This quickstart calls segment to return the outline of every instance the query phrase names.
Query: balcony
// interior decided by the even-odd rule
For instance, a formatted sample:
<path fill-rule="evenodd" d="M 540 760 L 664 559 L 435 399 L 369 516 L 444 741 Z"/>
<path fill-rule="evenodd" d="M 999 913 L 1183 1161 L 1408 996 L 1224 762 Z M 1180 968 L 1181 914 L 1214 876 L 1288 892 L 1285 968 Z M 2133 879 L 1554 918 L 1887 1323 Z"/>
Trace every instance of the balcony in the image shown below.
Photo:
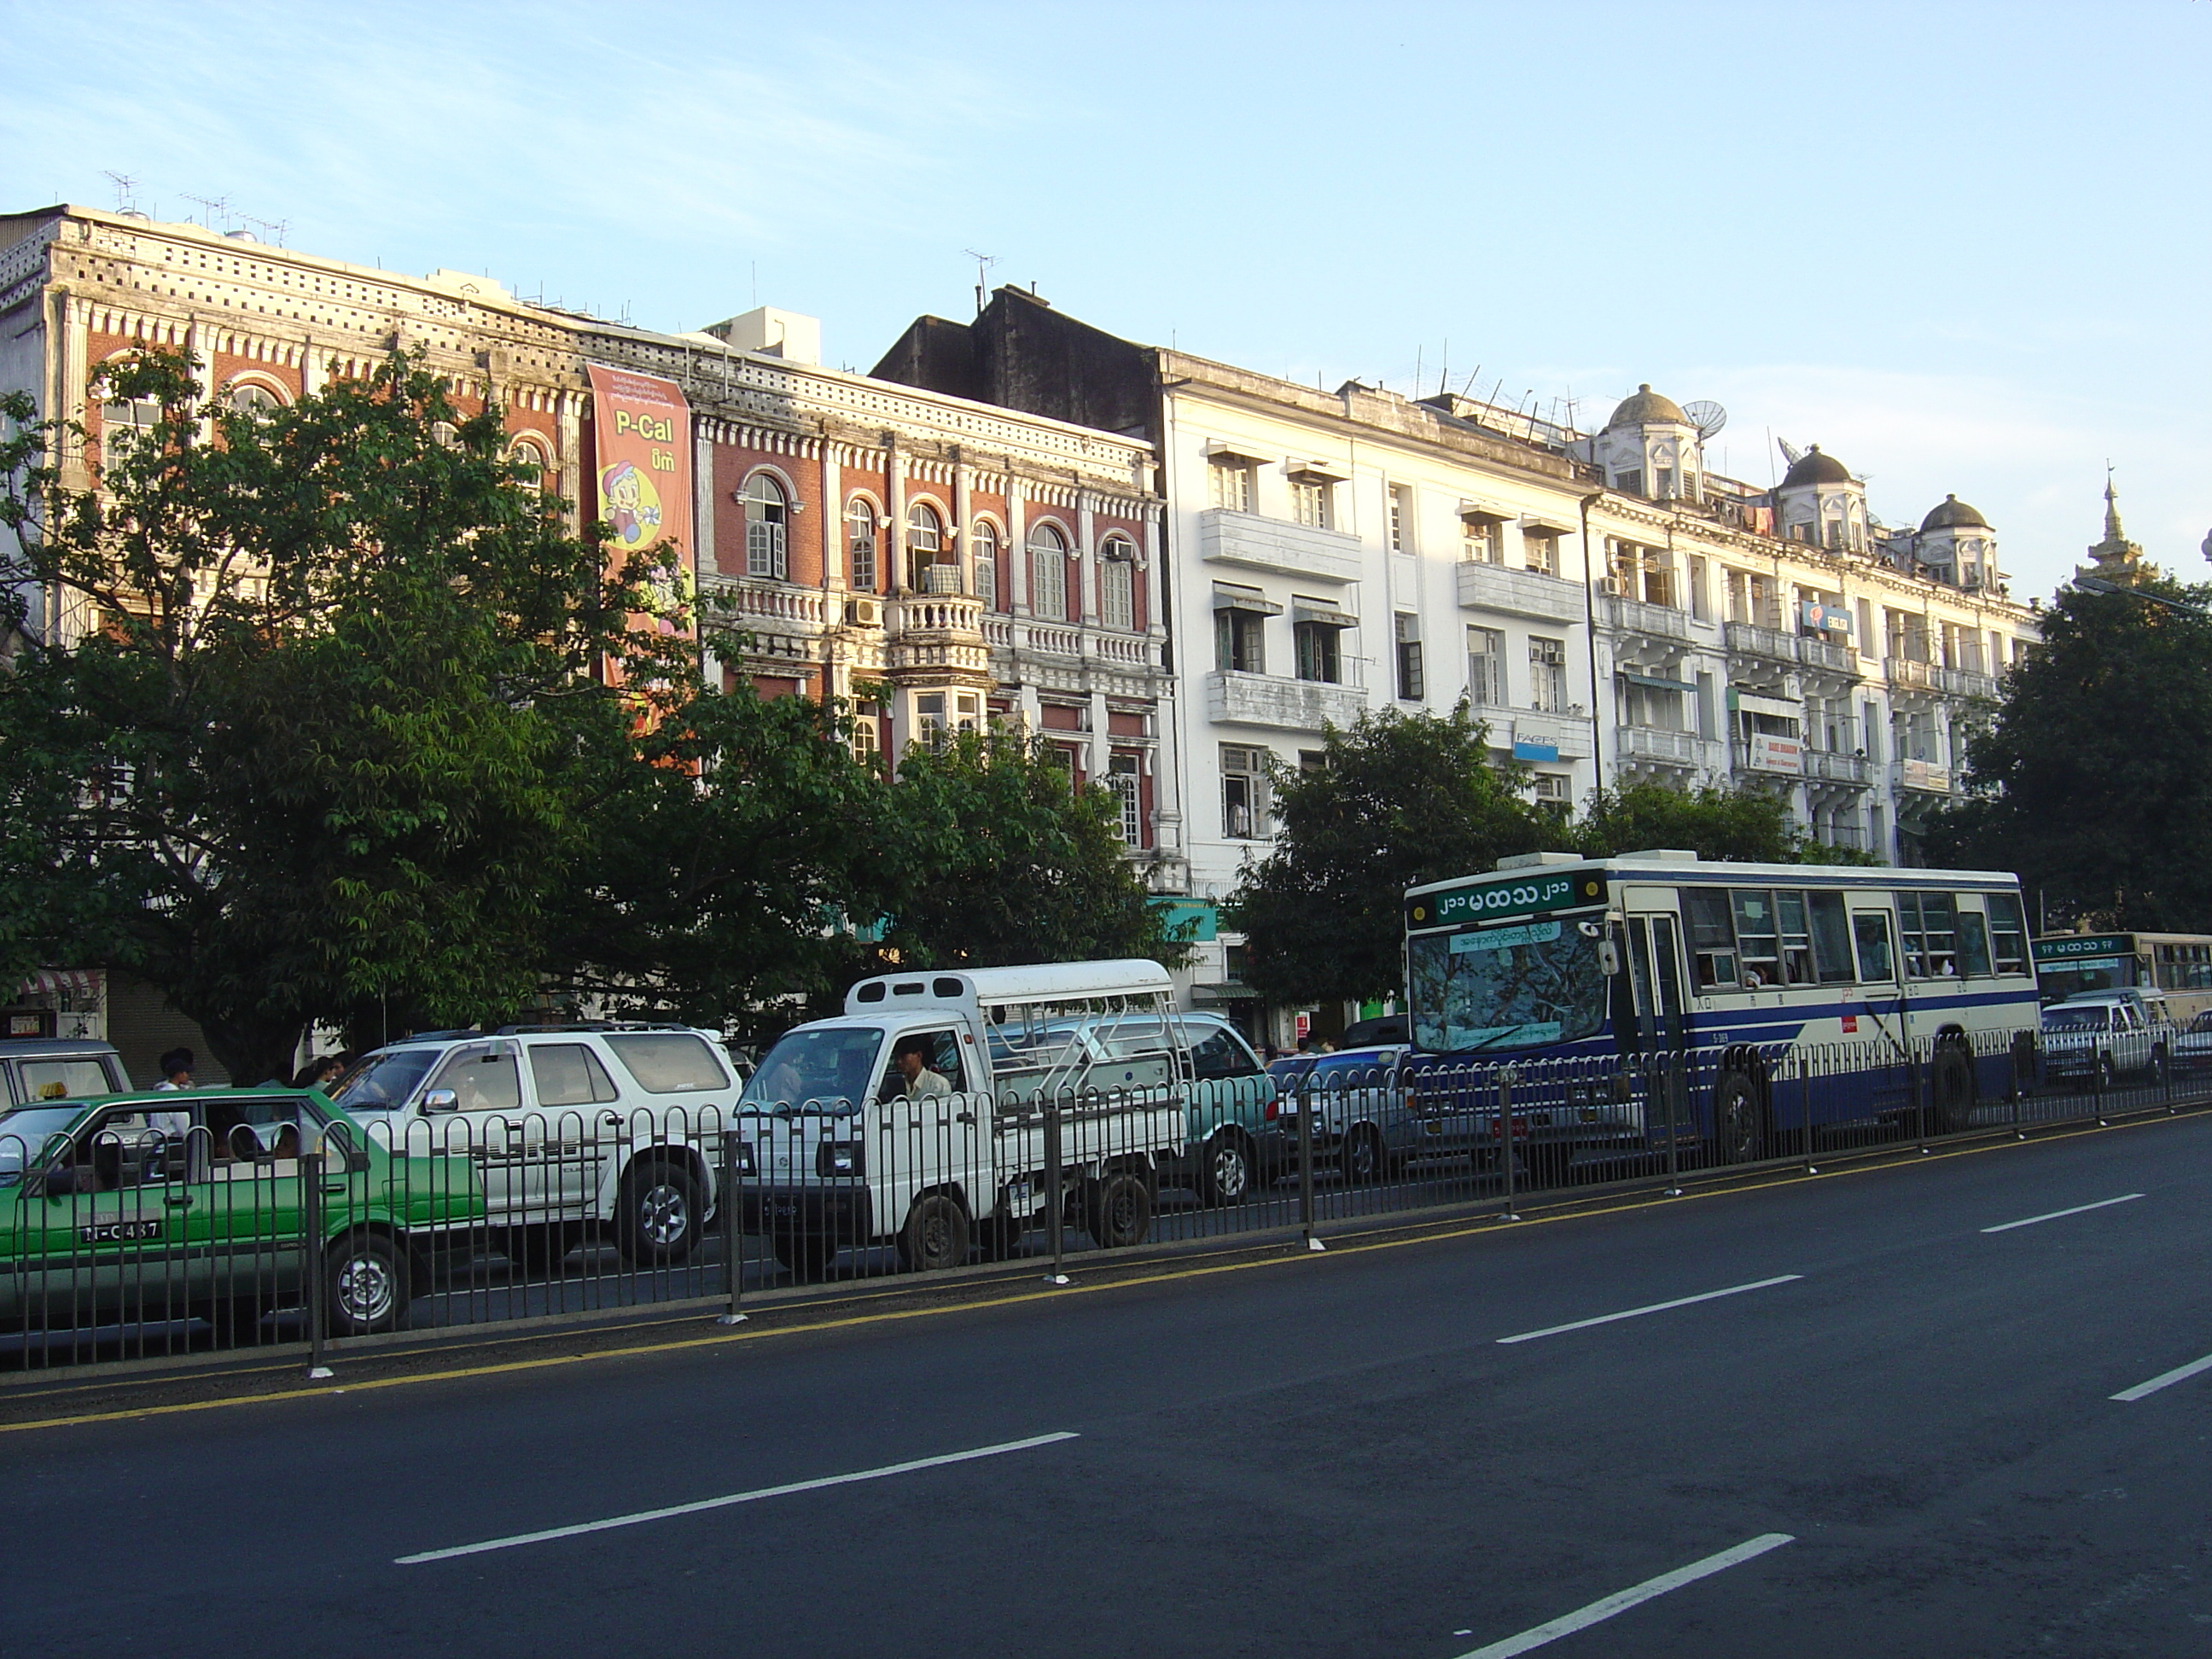
<path fill-rule="evenodd" d="M 1886 677 L 1893 690 L 1935 692 L 1940 689 L 1939 676 L 1942 672 L 1926 662 L 1892 657 L 1885 660 Z"/>
<path fill-rule="evenodd" d="M 931 679 L 956 677 L 988 678 L 988 647 L 983 629 L 983 607 L 981 599 L 966 596 L 904 593 L 890 599 L 885 608 L 889 670 L 893 675 Z"/>
<path fill-rule="evenodd" d="M 1952 696 L 1972 701 L 1996 702 L 1998 693 L 1998 684 L 1996 678 L 1978 670 L 1945 668 L 1938 671 L 1940 688 Z"/>
<path fill-rule="evenodd" d="M 1892 782 L 1897 789 L 1918 794 L 1948 795 L 1952 793 L 1951 774 L 1948 768 L 1929 761 L 1907 759 L 1898 762 L 1892 769 Z"/>
<path fill-rule="evenodd" d="M 1692 771 L 1711 769 L 1716 763 L 1716 745 L 1698 738 L 1695 733 L 1638 726 L 1616 727 L 1616 751 L 1621 763 L 1639 763 L 1648 766 Z"/>
<path fill-rule="evenodd" d="M 1360 543 L 1352 535 L 1217 507 L 1200 513 L 1199 529 L 1200 558 L 1205 562 L 1343 584 L 1357 581 L 1361 573 Z"/>
<path fill-rule="evenodd" d="M 1810 781 L 1863 788 L 1870 786 L 1874 777 L 1874 764 L 1863 756 L 1832 751 L 1808 750 L 1804 757 L 1806 778 Z"/>
<path fill-rule="evenodd" d="M 1853 647 L 1813 635 L 1800 635 L 1795 641 L 1799 661 L 1805 668 L 1855 680 L 1863 678 L 1857 652 Z"/>
<path fill-rule="evenodd" d="M 1601 623 L 1617 634 L 1632 634 L 1686 646 L 1692 639 L 1688 613 L 1680 610 L 1608 594 L 1599 602 Z"/>
<path fill-rule="evenodd" d="M 1539 573 L 1469 559 L 1457 565 L 1457 592 L 1459 606 L 1549 622 L 1571 623 L 1585 620 L 1587 595 L 1580 584 Z"/>
<path fill-rule="evenodd" d="M 1754 658 L 1795 666 L 1799 659 L 1796 638 L 1778 629 L 1732 620 L 1725 624 L 1725 645 L 1729 656 Z"/>
<path fill-rule="evenodd" d="M 1268 727 L 1290 731 L 1319 732 L 1326 724 L 1348 727 L 1367 709 L 1365 693 L 1359 686 L 1217 670 L 1206 677 L 1207 716 L 1212 722 Z"/>

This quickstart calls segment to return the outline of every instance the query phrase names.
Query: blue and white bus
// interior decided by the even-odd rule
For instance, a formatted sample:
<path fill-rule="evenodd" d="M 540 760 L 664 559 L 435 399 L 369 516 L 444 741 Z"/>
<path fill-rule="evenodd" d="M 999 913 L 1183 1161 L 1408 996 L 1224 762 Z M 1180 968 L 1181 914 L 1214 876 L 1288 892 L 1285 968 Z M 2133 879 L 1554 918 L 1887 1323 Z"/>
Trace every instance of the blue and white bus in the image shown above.
<path fill-rule="evenodd" d="M 1728 1159 L 1753 1158 L 1776 1148 L 1777 1132 L 1878 1121 L 1920 1106 L 1937 1129 L 1965 1124 L 1978 1101 L 2001 1099 L 2016 1085 L 2015 1039 L 2038 1027 L 2037 983 L 2017 878 L 2002 872 L 1705 862 L 1687 852 L 1655 850 L 1595 860 L 1547 853 L 1502 860 L 1494 873 L 1415 887 L 1405 894 L 1406 978 L 1417 1068 L 1438 1087 L 1509 1060 L 1532 1084 L 1578 1072 L 1584 1082 L 1554 1089 L 1514 1131 L 1531 1141 L 1647 1148 L 1663 1134 Z M 1662 1132 L 1649 1098 L 1632 1100 L 1624 1076 L 1675 1078 Z"/>

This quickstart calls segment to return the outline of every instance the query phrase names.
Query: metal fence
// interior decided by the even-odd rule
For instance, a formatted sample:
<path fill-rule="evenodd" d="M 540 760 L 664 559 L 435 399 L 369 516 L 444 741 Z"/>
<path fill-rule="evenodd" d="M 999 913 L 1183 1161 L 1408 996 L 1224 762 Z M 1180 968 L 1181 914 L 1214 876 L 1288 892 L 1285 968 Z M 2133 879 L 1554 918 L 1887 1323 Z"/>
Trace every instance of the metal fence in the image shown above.
<path fill-rule="evenodd" d="M 1398 1051 L 1339 1061 L 1304 1079 L 1247 1078 L 1199 1095 L 1182 1086 L 1000 1099 L 969 1093 L 687 1115 L 548 1112 L 477 1124 L 422 1116 L 366 1124 L 337 1119 L 315 1095 L 246 1091 L 227 1132 L 165 1129 L 153 1102 L 122 1103 L 66 1136 L 0 1135 L 0 1365 L 37 1369 L 247 1345 L 305 1345 L 311 1365 L 366 1337 L 682 1304 L 734 1317 L 747 1297 L 797 1284 L 945 1273 L 974 1261 L 1024 1259 L 1054 1279 L 1079 1258 L 1149 1244 L 1303 1231 L 1310 1240 L 1362 1218 L 1486 1207 L 1498 1214 L 1615 1181 L 1681 1183 L 1735 1170 L 2081 1121 L 2212 1101 L 2212 1064 L 2159 1050 L 2133 1075 L 2099 1063 L 2063 1077 L 2033 1031 L 1896 1044 L 1734 1045 L 1598 1058 L 1449 1065 Z"/>

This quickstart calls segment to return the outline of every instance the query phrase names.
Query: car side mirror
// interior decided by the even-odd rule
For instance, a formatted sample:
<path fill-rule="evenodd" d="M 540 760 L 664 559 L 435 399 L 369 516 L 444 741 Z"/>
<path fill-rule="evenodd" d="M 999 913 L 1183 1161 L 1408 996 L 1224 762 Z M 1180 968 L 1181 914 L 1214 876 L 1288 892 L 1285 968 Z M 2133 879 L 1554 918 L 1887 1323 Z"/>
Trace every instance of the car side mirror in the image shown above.
<path fill-rule="evenodd" d="M 433 1089 L 422 1097 L 422 1108 L 425 1113 L 442 1113 L 456 1111 L 459 1105 L 457 1091 L 450 1089 Z"/>
<path fill-rule="evenodd" d="M 1613 939 L 1607 938 L 1599 942 L 1599 958 L 1601 974 L 1608 978 L 1619 975 L 1621 965 L 1619 947 Z"/>

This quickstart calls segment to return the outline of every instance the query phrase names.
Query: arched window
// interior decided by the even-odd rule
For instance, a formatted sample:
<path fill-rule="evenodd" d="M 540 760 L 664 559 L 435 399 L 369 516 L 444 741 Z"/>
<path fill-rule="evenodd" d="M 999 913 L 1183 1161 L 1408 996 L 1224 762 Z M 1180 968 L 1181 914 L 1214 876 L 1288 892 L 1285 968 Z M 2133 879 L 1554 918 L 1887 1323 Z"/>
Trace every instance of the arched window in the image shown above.
<path fill-rule="evenodd" d="M 1099 600 L 1101 621 L 1106 627 L 1132 631 L 1136 626 L 1134 599 L 1134 548 L 1129 541 L 1118 536 L 1109 538 L 1103 545 L 1099 569 Z"/>
<path fill-rule="evenodd" d="M 232 410 L 258 422 L 269 421 L 283 405 L 283 399 L 265 386 L 249 381 L 235 385 L 229 391 L 227 402 Z"/>
<path fill-rule="evenodd" d="M 162 417 L 162 409 L 157 398 L 108 401 L 101 408 L 101 434 L 103 465 L 113 466 L 125 460 L 139 445 L 147 441 Z"/>
<path fill-rule="evenodd" d="M 431 433 L 432 440 L 438 447 L 447 449 L 458 449 L 461 443 L 458 427 L 451 422 L 441 420 L 432 423 Z"/>
<path fill-rule="evenodd" d="M 757 471 L 748 482 L 741 497 L 746 518 L 747 574 L 781 580 L 788 579 L 787 532 L 788 507 L 787 495 L 779 482 L 767 471 Z"/>
<path fill-rule="evenodd" d="M 945 544 L 942 520 L 930 502 L 917 501 L 909 507 L 907 513 L 908 586 L 913 592 L 942 591 L 944 578 L 933 576 L 931 573 L 939 568 Z M 950 569 L 957 589 L 957 566 Z"/>
<path fill-rule="evenodd" d="M 997 567 L 999 552 L 999 536 L 995 528 L 988 520 L 974 523 L 969 533 L 969 544 L 974 572 L 975 592 L 982 600 L 987 609 L 996 609 L 998 605 Z"/>
<path fill-rule="evenodd" d="M 1060 621 L 1068 617 L 1067 543 L 1060 530 L 1051 523 L 1040 523 L 1031 531 L 1028 541 L 1031 568 L 1030 608 L 1033 615 Z"/>
<path fill-rule="evenodd" d="M 872 505 L 861 496 L 850 499 L 846 514 L 850 585 L 856 590 L 873 592 L 877 579 L 877 517 Z"/>

